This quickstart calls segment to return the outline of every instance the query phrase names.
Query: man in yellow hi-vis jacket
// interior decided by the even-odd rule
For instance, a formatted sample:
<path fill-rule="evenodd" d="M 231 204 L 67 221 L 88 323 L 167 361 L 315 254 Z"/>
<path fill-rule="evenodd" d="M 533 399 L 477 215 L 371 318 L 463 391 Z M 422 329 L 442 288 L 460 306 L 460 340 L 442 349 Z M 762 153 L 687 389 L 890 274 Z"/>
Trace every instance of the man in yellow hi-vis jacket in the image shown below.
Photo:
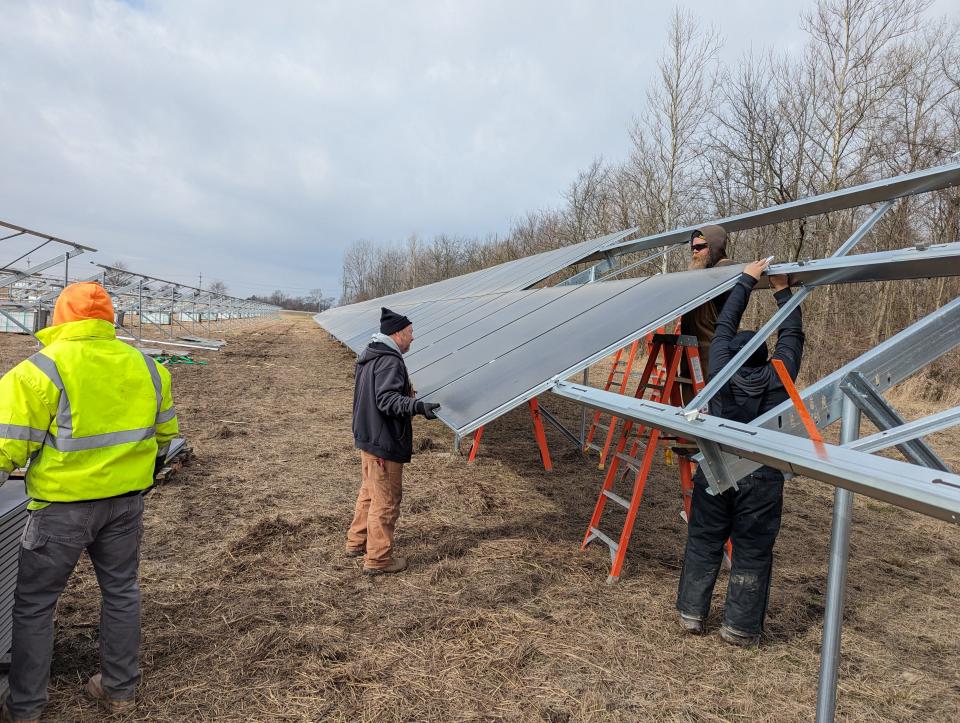
<path fill-rule="evenodd" d="M 88 550 L 102 593 L 100 632 L 100 672 L 90 678 L 84 690 L 114 713 L 132 707 L 139 675 L 140 599 L 137 575 L 143 524 L 143 492 L 153 484 L 156 458 L 178 433 L 169 372 L 140 351 L 116 339 L 112 301 L 104 289 L 94 282 L 68 285 L 57 300 L 52 326 L 36 333 L 44 347 L 0 378 L 0 482 L 5 481 L 11 470 L 30 462 L 26 478 L 30 514 L 22 540 L 13 617 L 13 637 L 9 697 L 3 711 L 6 720 L 27 721 L 38 719 L 46 703 L 54 634 L 53 617 L 56 603 L 83 550 Z"/>

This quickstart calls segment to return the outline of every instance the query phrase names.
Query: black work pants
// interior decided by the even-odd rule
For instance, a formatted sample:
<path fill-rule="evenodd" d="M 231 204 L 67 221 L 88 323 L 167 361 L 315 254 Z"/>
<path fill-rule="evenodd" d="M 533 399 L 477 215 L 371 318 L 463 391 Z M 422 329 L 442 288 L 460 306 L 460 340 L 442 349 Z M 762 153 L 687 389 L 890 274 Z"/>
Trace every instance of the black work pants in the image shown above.
<path fill-rule="evenodd" d="M 781 523 L 783 495 L 783 474 L 771 467 L 762 467 L 753 474 L 738 481 L 738 490 L 731 489 L 719 495 L 710 495 L 702 469 L 695 474 L 691 516 L 677 603 L 678 611 L 705 621 L 709 612 L 712 594 L 722 560 L 724 544 L 728 538 L 732 540 L 733 553 L 724 614 L 724 625 L 744 634 L 755 635 L 762 632 L 771 578 L 774 545 Z"/>

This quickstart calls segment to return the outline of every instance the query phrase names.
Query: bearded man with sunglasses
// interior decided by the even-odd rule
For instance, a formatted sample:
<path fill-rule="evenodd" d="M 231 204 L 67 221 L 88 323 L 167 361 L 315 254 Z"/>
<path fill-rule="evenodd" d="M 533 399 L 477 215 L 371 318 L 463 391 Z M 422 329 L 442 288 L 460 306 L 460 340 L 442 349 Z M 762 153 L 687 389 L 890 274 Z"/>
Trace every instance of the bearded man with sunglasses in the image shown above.
<path fill-rule="evenodd" d="M 728 291 L 683 315 L 681 322 L 681 334 L 697 336 L 701 368 L 705 376 L 709 367 L 709 358 L 710 346 L 713 339 L 719 314 L 729 295 Z M 697 270 L 729 265 L 735 262 L 726 257 L 727 233 L 721 225 L 706 225 L 692 232 L 690 244 L 691 254 L 688 270 Z M 681 384 L 681 392 L 685 403 L 693 399 L 693 390 L 689 384 Z M 690 377 L 684 361 L 681 374 Z"/>

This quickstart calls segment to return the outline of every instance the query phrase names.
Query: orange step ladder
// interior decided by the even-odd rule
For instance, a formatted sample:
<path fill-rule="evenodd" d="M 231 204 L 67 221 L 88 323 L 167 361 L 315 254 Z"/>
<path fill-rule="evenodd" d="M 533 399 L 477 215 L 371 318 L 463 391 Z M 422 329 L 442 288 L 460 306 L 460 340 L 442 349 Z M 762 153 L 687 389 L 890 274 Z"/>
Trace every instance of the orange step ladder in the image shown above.
<path fill-rule="evenodd" d="M 626 419 L 617 445 L 612 455 L 596 505 L 581 546 L 581 551 L 597 539 L 608 545 L 611 558 L 611 570 L 606 582 L 613 585 L 619 578 L 645 486 L 659 442 L 669 440 L 680 444 L 686 441 L 675 438 L 664 438 L 660 430 L 647 428 Z M 656 391 L 655 400 L 682 408 L 680 382 L 690 383 L 697 393 L 705 385 L 696 337 L 676 334 L 656 334 L 653 338 L 641 378 L 633 396 L 641 399 L 650 388 Z M 615 540 L 601 530 L 599 526 L 608 500 L 625 509 L 626 517 L 619 539 Z M 693 483 L 693 463 L 684 455 L 679 461 L 681 488 L 685 518 L 689 520 L 692 501 Z M 636 472 L 631 496 L 628 500 L 613 491 L 621 464 Z M 679 377 L 680 361 L 682 357 L 686 359 L 691 378 Z M 661 384 L 653 381 L 661 355 L 663 376 Z M 637 454 L 645 440 L 645 447 L 642 461 L 637 461 Z M 633 437 L 629 453 L 625 450 Z"/>
<path fill-rule="evenodd" d="M 528 401 L 528 405 L 534 430 L 534 436 L 537 444 L 544 470 L 549 472 L 553 470 L 553 466 L 543 424 L 538 398 L 534 397 Z M 467 463 L 472 463 L 476 458 L 482 436 L 485 428 L 481 426 L 475 431 L 473 441 L 468 456 Z"/>
<path fill-rule="evenodd" d="M 638 338 L 629 347 L 623 347 L 617 351 L 606 381 L 603 387 L 603 391 L 610 391 L 611 387 L 620 386 L 615 391 L 621 394 L 625 393 L 640 342 Z M 612 417 L 609 424 L 605 425 L 600 423 L 602 412 L 598 409 L 594 414 L 592 423 L 586 436 L 583 449 L 584 453 L 588 453 L 592 449 L 599 451 L 601 456 L 600 468 L 602 468 L 613 437 L 616 426 L 616 416 Z M 592 442 L 598 428 L 607 431 L 605 443 L 602 447 Z M 622 358 L 626 351 L 626 359 Z"/>

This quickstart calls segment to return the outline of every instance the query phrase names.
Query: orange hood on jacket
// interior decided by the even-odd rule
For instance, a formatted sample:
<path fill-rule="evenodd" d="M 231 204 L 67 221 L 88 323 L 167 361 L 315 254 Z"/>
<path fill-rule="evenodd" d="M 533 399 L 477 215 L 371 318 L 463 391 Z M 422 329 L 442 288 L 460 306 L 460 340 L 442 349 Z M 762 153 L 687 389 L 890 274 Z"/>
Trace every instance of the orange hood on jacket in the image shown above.
<path fill-rule="evenodd" d="M 55 304 L 53 319 L 53 324 L 57 325 L 69 322 L 91 319 L 99 319 L 107 321 L 113 324 L 115 320 L 115 313 L 111 298 L 104 288 L 100 284 L 93 282 L 81 282 L 68 285 L 62 291 Z"/>

